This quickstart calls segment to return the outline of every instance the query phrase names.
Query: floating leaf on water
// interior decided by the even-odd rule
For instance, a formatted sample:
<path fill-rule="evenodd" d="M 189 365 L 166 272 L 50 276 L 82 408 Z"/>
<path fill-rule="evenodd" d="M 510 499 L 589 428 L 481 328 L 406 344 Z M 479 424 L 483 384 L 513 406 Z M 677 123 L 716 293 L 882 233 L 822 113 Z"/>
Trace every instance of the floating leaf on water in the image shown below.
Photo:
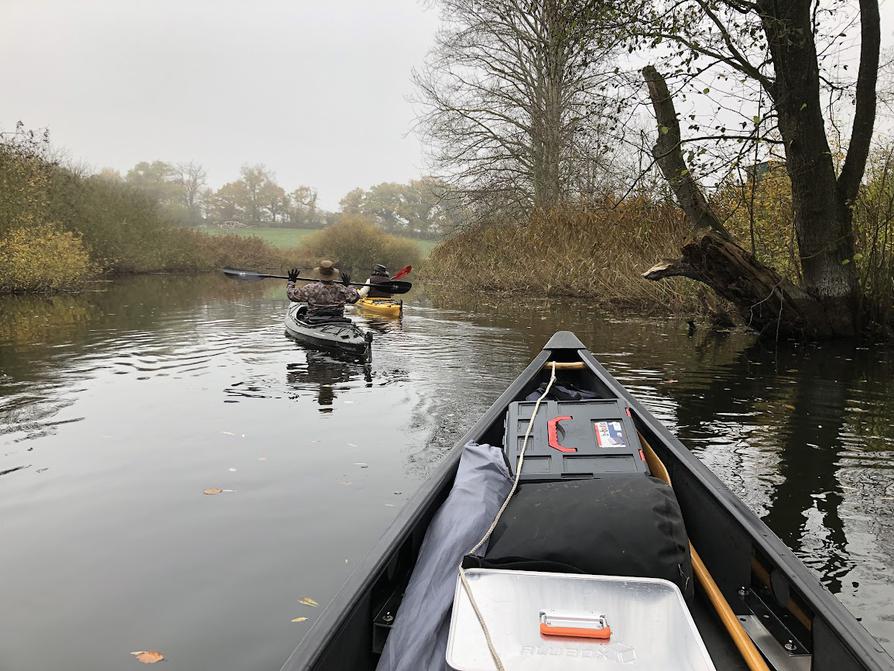
<path fill-rule="evenodd" d="M 796 407 L 793 405 L 789 404 L 785 404 L 784 407 L 789 410 L 794 411 L 796 410 Z"/>
<path fill-rule="evenodd" d="M 217 495 L 225 491 L 221 488 L 217 487 L 210 487 L 212 488 L 207 488 L 203 490 L 203 495 Z"/>
<path fill-rule="evenodd" d="M 308 606 L 315 607 L 319 606 L 319 604 L 313 597 L 305 596 L 298 599 L 298 602 L 304 605 Z"/>
<path fill-rule="evenodd" d="M 308 618 L 306 617 L 296 617 L 291 620 L 291 622 L 296 623 L 305 622 Z"/>
<path fill-rule="evenodd" d="M 165 655 L 158 651 L 136 651 L 129 653 L 133 656 L 140 662 L 144 664 L 154 664 L 165 660 Z"/>

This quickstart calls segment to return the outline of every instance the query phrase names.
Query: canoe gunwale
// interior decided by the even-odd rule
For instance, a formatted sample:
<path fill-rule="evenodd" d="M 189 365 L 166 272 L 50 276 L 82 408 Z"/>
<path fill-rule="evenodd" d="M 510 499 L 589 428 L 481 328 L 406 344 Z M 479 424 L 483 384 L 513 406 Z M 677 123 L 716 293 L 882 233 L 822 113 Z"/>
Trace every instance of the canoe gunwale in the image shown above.
<path fill-rule="evenodd" d="M 821 618 L 827 622 L 829 631 L 838 637 L 844 645 L 860 654 L 860 661 L 872 665 L 864 668 L 891 671 L 891 659 L 880 645 L 836 597 L 832 595 L 769 527 L 759 518 L 699 459 L 688 449 L 602 366 L 588 350 L 581 350 L 581 357 L 601 380 L 628 402 L 634 415 L 662 442 L 653 446 L 658 452 L 667 451 L 688 472 L 713 500 L 723 507 L 761 552 L 776 565 L 782 568 L 786 578 L 812 610 L 815 619 Z"/>
<path fill-rule="evenodd" d="M 375 546 L 358 565 L 298 644 L 282 667 L 282 671 L 312 668 L 327 652 L 327 646 L 350 621 L 351 617 L 395 559 L 395 552 L 403 547 L 426 515 L 432 515 L 449 490 L 464 445 L 471 440 L 478 440 L 504 413 L 507 405 L 538 377 L 548 360 L 583 361 L 587 369 L 603 384 L 628 403 L 638 423 L 656 439 L 652 445 L 672 473 L 676 489 L 679 469 L 685 473 L 686 487 L 696 486 L 735 523 L 735 531 L 745 536 L 752 545 L 780 570 L 801 599 L 814 613 L 813 632 L 813 671 L 863 669 L 878 671 L 890 670 L 892 661 L 883 648 L 778 537 L 691 452 L 605 369 L 574 335 L 568 332 L 558 332 L 545 347 L 454 446 L 430 476 L 407 502 Z M 725 595 L 735 611 L 740 601 L 729 597 L 728 588 Z M 828 636 L 834 636 L 840 644 L 830 646 Z M 699 548 L 698 539 L 692 541 Z"/>

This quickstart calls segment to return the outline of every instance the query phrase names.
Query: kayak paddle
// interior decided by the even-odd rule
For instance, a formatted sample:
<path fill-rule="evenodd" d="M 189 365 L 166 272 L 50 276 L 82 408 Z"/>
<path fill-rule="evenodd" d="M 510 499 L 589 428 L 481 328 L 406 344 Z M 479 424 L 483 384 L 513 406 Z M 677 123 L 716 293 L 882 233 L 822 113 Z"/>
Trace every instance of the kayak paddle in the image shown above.
<path fill-rule="evenodd" d="M 407 265 L 399 270 L 392 276 L 391 280 L 399 280 L 409 274 L 412 270 L 412 265 Z"/>
<path fill-rule="evenodd" d="M 278 275 L 261 273 L 254 271 L 241 270 L 225 268 L 221 270 L 226 276 L 232 279 L 249 280 L 274 279 L 288 279 L 287 275 Z M 375 288 L 394 294 L 401 294 L 409 292 L 412 287 L 411 282 L 399 281 L 392 281 L 387 283 L 375 284 Z M 358 287 L 373 286 L 371 284 L 350 282 L 349 285 Z M 319 281 L 313 278 L 303 278 L 299 277 L 298 280 L 313 282 Z M 333 283 L 340 280 L 333 279 Z"/>

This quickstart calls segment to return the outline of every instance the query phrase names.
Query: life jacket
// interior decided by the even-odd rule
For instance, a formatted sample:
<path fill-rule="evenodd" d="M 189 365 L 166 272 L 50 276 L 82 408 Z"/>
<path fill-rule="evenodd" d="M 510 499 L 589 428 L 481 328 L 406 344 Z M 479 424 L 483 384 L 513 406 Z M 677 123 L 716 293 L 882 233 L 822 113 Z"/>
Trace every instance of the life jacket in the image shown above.
<path fill-rule="evenodd" d="M 368 297 L 375 298 L 391 298 L 392 294 L 384 290 L 376 288 L 376 285 L 389 284 L 391 281 L 390 277 L 385 273 L 377 272 L 373 272 L 369 279 L 369 283 L 372 285 L 369 291 Z"/>

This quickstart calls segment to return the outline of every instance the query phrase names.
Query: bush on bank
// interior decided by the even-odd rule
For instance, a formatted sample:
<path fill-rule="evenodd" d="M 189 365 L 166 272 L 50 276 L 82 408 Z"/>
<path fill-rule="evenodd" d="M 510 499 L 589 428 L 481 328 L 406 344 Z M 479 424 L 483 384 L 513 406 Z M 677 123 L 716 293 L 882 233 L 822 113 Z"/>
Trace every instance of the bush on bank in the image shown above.
<path fill-rule="evenodd" d="M 98 175 L 84 175 L 75 170 L 58 165 L 52 158 L 47 139 L 18 128 L 14 133 L 0 136 L 0 292 L 49 291 L 76 289 L 92 277 L 102 273 L 168 272 L 190 272 L 209 271 L 227 265 L 280 270 L 289 264 L 288 256 L 255 237 L 213 236 L 175 226 L 166 216 L 156 200 L 133 186 Z"/>
<path fill-rule="evenodd" d="M 80 236 L 70 231 L 65 231 L 55 226 L 45 225 L 12 229 L 0 238 L 0 292 L 51 291 L 78 289 L 96 273 L 88 251 Z"/>
<path fill-rule="evenodd" d="M 421 257 L 418 247 L 414 242 L 388 234 L 362 215 L 349 214 L 340 216 L 337 222 L 313 234 L 304 240 L 302 250 L 312 258 L 326 257 L 338 261 L 342 268 L 349 269 L 355 274 L 357 279 L 369 272 L 375 264 L 380 263 L 385 265 L 393 272 L 405 265 L 418 265 Z"/>

